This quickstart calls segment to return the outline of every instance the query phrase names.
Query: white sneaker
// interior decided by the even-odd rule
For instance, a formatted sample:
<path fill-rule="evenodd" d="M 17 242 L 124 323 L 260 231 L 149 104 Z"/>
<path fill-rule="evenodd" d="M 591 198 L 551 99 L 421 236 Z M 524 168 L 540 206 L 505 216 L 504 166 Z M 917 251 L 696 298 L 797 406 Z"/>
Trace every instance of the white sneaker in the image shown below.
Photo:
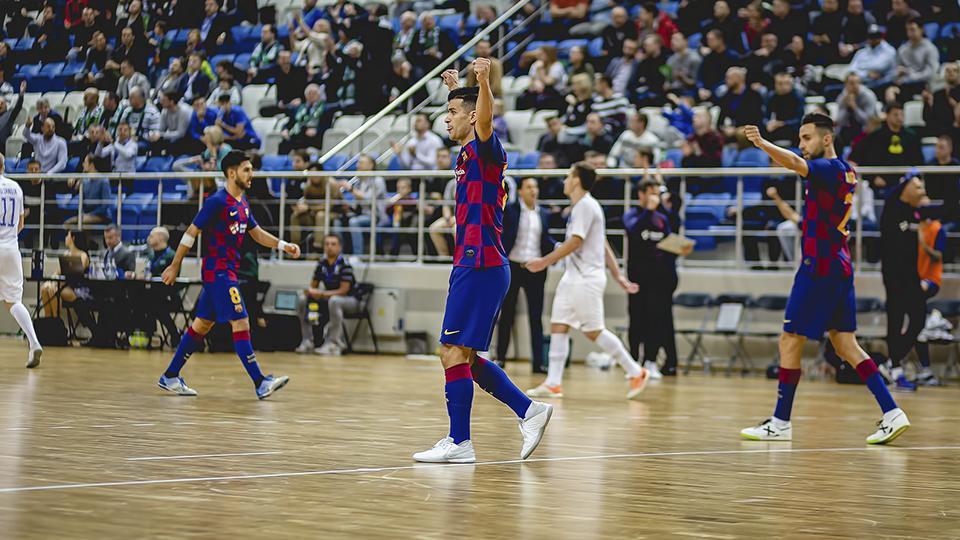
<path fill-rule="evenodd" d="M 43 350 L 42 348 L 38 348 L 29 351 L 28 356 L 28 361 L 26 364 L 26 368 L 35 368 L 39 366 L 41 361 Z"/>
<path fill-rule="evenodd" d="M 343 355 L 341 350 L 338 346 L 328 343 L 315 350 L 316 354 L 323 356 L 337 357 Z"/>
<path fill-rule="evenodd" d="M 898 408 L 886 412 L 877 423 L 877 431 L 865 439 L 868 444 L 885 444 L 894 440 L 910 427 L 910 423 L 905 412 Z"/>
<path fill-rule="evenodd" d="M 762 441 L 792 441 L 792 428 L 790 422 L 782 423 L 771 416 L 756 426 L 746 428 L 740 431 L 741 436 L 749 440 Z"/>
<path fill-rule="evenodd" d="M 543 383 L 536 387 L 526 391 L 526 395 L 530 397 L 545 398 L 551 399 L 562 398 L 563 394 L 561 385 L 549 386 L 545 383 Z"/>
<path fill-rule="evenodd" d="M 651 380 L 660 380 L 664 377 L 661 372 L 657 363 L 652 361 L 648 361 L 643 364 L 643 367 L 647 369 Z"/>
<path fill-rule="evenodd" d="M 414 461 L 429 463 L 474 463 L 476 458 L 472 442 L 469 440 L 464 441 L 458 445 L 454 443 L 452 437 L 447 437 L 437 442 L 431 449 L 413 454 Z"/>
<path fill-rule="evenodd" d="M 170 378 L 161 375 L 161 376 L 158 382 L 158 386 L 163 389 L 181 396 L 196 396 L 198 393 L 194 390 L 186 385 L 182 377 Z"/>
<path fill-rule="evenodd" d="M 553 406 L 548 404 L 534 401 L 530 405 L 533 415 L 519 421 L 519 428 L 523 438 L 523 442 L 520 457 L 521 461 L 527 459 L 539 445 L 546 428 L 552 416 Z"/>
<path fill-rule="evenodd" d="M 295 350 L 296 353 L 301 354 L 308 354 L 314 352 L 314 345 L 311 339 L 304 339 L 301 343 Z"/>

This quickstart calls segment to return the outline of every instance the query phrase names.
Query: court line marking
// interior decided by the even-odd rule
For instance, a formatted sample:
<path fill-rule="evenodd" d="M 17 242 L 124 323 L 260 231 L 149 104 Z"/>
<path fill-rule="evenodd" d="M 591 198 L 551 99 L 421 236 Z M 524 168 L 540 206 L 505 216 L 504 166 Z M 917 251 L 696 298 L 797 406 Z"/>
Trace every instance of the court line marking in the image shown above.
<path fill-rule="evenodd" d="M 226 457 L 249 456 L 272 455 L 284 453 L 281 451 L 264 451 L 262 452 L 230 453 L 214 454 L 185 455 L 173 456 L 153 456 L 126 458 L 127 461 L 173 460 L 199 458 L 209 458 Z"/>
<path fill-rule="evenodd" d="M 472 464 L 438 464 L 420 463 L 412 465 L 319 470 L 204 477 L 188 477 L 146 480 L 135 480 L 87 483 L 59 484 L 0 488 L 0 494 L 7 493 L 113 487 L 173 484 L 201 482 L 215 482 L 275 478 L 291 478 L 311 476 L 369 473 L 377 473 L 418 469 L 453 468 L 545 462 L 562 462 L 662 457 L 706 456 L 794 453 L 863 452 L 960 450 L 960 446 L 898 447 L 889 447 L 882 449 L 874 447 L 860 446 L 856 447 L 824 448 L 804 448 L 800 449 L 786 448 L 747 450 L 712 450 L 669 452 L 635 453 L 537 458 L 480 462 Z"/>

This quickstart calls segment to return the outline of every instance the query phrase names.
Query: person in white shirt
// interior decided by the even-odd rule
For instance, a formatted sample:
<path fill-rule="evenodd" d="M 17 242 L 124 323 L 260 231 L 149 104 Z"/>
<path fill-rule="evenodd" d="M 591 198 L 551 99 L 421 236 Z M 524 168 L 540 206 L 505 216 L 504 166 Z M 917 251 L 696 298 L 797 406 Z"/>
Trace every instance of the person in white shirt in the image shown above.
<path fill-rule="evenodd" d="M 393 144 L 393 151 L 398 157 L 403 167 L 412 170 L 425 170 L 432 169 L 435 163 L 438 150 L 444 146 L 442 139 L 430 130 L 431 124 L 426 114 L 417 114 L 414 121 L 414 131 L 408 141 L 402 146 L 398 143 Z"/>
<path fill-rule="evenodd" d="M 637 154 L 643 150 L 654 152 L 664 145 L 658 136 L 647 129 L 649 120 L 646 114 L 634 111 L 629 121 L 629 129 L 621 134 L 613 146 L 608 156 L 608 166 L 612 167 L 623 166 L 631 166 L 636 162 Z"/>
<path fill-rule="evenodd" d="M 36 368 L 39 364 L 43 350 L 38 340 L 29 312 L 22 302 L 23 286 L 23 274 L 22 261 L 17 238 L 24 225 L 23 191 L 17 183 L 3 175 L 5 171 L 5 157 L 0 153 L 0 208 L 0 300 L 5 304 L 27 338 L 29 345 L 27 368 Z"/>
<path fill-rule="evenodd" d="M 117 127 L 117 138 L 113 139 L 109 131 L 102 126 L 96 126 L 91 129 L 92 140 L 96 141 L 95 156 L 102 158 L 110 158 L 113 172 L 136 172 L 136 160 L 138 152 L 137 142 L 133 139 L 130 125 L 125 121 L 120 121 Z"/>
<path fill-rule="evenodd" d="M 555 293 L 552 310 L 548 373 L 546 380 L 538 387 L 528 390 L 527 394 L 532 397 L 563 398 L 561 382 L 569 351 L 568 333 L 571 327 L 576 328 L 618 362 L 630 378 L 627 399 L 635 399 L 642 392 L 650 376 L 649 372 L 634 360 L 618 337 L 605 328 L 603 296 L 606 285 L 605 267 L 609 270 L 618 284 L 631 295 L 639 290 L 638 285 L 629 281 L 621 272 L 613 252 L 606 240 L 604 214 L 599 202 L 589 194 L 596 181 L 596 170 L 585 162 L 574 163 L 564 182 L 564 193 L 572 203 L 565 241 L 548 255 L 528 261 L 526 268 L 531 272 L 539 272 L 565 258 L 566 268 Z"/>

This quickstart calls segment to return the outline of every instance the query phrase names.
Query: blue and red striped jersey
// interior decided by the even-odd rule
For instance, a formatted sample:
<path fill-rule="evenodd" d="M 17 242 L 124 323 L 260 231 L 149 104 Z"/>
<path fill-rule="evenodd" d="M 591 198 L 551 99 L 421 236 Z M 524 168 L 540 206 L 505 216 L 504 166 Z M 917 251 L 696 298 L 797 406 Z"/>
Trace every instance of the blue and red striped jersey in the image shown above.
<path fill-rule="evenodd" d="M 848 223 L 851 214 L 853 198 L 857 183 L 855 171 L 847 162 L 839 158 L 830 159 L 821 158 L 808 161 L 808 171 L 802 227 L 802 269 L 819 277 L 848 277 L 853 274 L 850 253 L 847 240 L 849 234 Z"/>
<path fill-rule="evenodd" d="M 456 163 L 456 244 L 454 256 L 454 266 L 474 268 L 498 267 L 510 264 L 501 241 L 503 213 L 507 197 L 504 176 L 507 165 L 507 154 L 497 136 L 494 132 L 487 141 L 481 141 L 476 133 L 474 140 L 461 148 Z"/>
<path fill-rule="evenodd" d="M 202 282 L 207 283 L 216 282 L 218 273 L 224 273 L 229 280 L 236 281 L 240 258 L 240 249 L 247 231 L 259 227 L 245 198 L 236 199 L 223 188 L 207 198 L 193 222 L 202 232 Z"/>

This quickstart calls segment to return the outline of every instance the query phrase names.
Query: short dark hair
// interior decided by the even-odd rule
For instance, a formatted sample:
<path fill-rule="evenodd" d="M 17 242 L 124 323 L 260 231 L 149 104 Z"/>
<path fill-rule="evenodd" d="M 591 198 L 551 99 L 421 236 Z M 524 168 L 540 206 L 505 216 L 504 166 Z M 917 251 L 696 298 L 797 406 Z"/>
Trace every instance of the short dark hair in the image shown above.
<path fill-rule="evenodd" d="M 106 226 L 104 230 L 104 233 L 109 232 L 119 232 L 120 230 L 118 226 L 114 223 L 111 222 L 111 223 Z"/>
<path fill-rule="evenodd" d="M 329 239 L 327 238 L 332 238 L 337 239 L 338 243 L 342 245 L 342 241 L 339 235 L 334 233 L 329 233 L 324 236 L 324 240 Z"/>
<path fill-rule="evenodd" d="M 573 171 L 579 180 L 581 185 L 585 191 L 590 191 L 593 187 L 596 181 L 596 172 L 593 166 L 584 161 L 580 161 L 573 164 Z"/>
<path fill-rule="evenodd" d="M 479 94 L 479 89 L 476 87 L 460 87 L 449 92 L 448 99 L 448 103 L 456 99 L 461 99 L 466 107 L 469 110 L 475 109 Z"/>
<path fill-rule="evenodd" d="M 309 152 L 305 149 L 296 149 L 290 153 L 291 157 L 296 156 L 300 157 L 305 163 L 310 164 L 311 160 Z"/>
<path fill-rule="evenodd" d="M 820 113 L 812 113 L 804 116 L 800 125 L 813 124 L 818 128 L 830 130 L 834 130 L 834 122 L 828 115 Z"/>
<path fill-rule="evenodd" d="M 237 150 L 232 150 L 225 155 L 221 162 L 221 169 L 225 176 L 230 169 L 235 169 L 241 165 L 244 161 L 250 161 L 250 157 L 244 152 Z"/>
<path fill-rule="evenodd" d="M 655 187 L 659 190 L 661 184 L 655 180 L 651 179 L 647 179 L 640 182 L 638 186 L 638 193 L 642 193 L 653 187 Z"/>
<path fill-rule="evenodd" d="M 651 2 L 647 1 L 649 2 L 645 2 L 641 5 L 642 9 L 650 13 L 656 18 L 659 14 L 659 10 L 655 2 Z"/>
<path fill-rule="evenodd" d="M 943 134 L 938 137 L 938 139 L 942 139 L 949 143 L 952 147 L 954 145 L 954 141 L 952 136 L 948 134 Z"/>
<path fill-rule="evenodd" d="M 603 73 L 596 75 L 596 79 L 605 83 L 608 87 L 613 87 L 613 83 L 612 78 L 608 75 L 604 73 Z"/>
<path fill-rule="evenodd" d="M 174 103 L 178 102 L 179 98 L 179 94 L 177 91 L 173 90 L 169 90 L 162 93 L 169 100 Z"/>
<path fill-rule="evenodd" d="M 532 181 L 538 185 L 539 188 L 539 183 L 536 177 L 526 177 L 522 178 L 518 186 L 518 188 L 522 188 L 527 181 Z"/>
<path fill-rule="evenodd" d="M 223 93 L 218 96 L 217 101 L 222 104 L 225 103 L 229 103 L 231 100 L 231 95 L 226 93 Z"/>
<path fill-rule="evenodd" d="M 904 107 L 903 104 L 898 101 L 893 101 L 887 103 L 884 108 L 884 112 L 887 113 L 891 112 L 893 110 L 898 109 L 903 110 Z"/>
<path fill-rule="evenodd" d="M 195 104 L 198 100 L 202 100 L 205 104 L 206 100 L 206 97 L 202 95 L 198 94 L 199 95 L 195 95 L 191 101 L 191 104 Z"/>

